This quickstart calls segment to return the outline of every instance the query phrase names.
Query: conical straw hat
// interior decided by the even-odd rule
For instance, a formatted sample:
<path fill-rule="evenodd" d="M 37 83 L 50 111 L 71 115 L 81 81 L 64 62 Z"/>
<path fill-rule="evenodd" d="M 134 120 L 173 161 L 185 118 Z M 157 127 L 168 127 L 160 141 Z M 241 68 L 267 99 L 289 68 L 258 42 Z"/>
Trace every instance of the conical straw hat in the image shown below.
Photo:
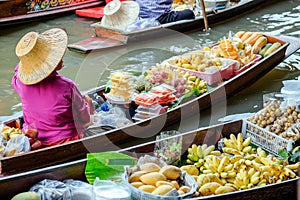
<path fill-rule="evenodd" d="M 41 81 L 50 75 L 55 69 L 63 57 L 65 53 L 67 46 L 68 39 L 67 34 L 64 30 L 58 28 L 54 28 L 39 34 L 35 32 L 30 32 L 23 36 L 18 43 L 16 47 L 16 55 L 20 58 L 20 63 L 18 71 L 18 76 L 21 82 L 27 85 L 31 85 L 37 83 Z"/>
<path fill-rule="evenodd" d="M 113 0 L 106 5 L 104 9 L 104 15 L 101 21 L 102 25 L 120 29 L 125 30 L 127 26 L 134 22 L 137 18 L 140 10 L 138 3 L 134 1 L 124 1 L 120 2 L 119 0 Z"/>

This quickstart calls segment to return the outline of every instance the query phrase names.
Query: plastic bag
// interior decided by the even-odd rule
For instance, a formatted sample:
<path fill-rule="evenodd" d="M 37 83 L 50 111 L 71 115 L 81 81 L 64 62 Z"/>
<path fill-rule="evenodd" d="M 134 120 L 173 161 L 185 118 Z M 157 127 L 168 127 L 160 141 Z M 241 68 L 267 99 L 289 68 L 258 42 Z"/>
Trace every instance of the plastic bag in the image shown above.
<path fill-rule="evenodd" d="M 130 200 L 131 198 L 131 193 L 129 188 L 123 185 L 117 184 L 114 182 L 113 181 L 101 180 L 97 177 L 93 185 L 93 189 L 95 200 L 119 200 Z"/>
<path fill-rule="evenodd" d="M 145 28 L 159 26 L 160 24 L 157 20 L 153 18 L 149 19 L 145 19 L 141 18 L 137 20 L 133 23 L 129 25 L 126 29 L 127 32 L 131 32 L 136 30 L 145 29 Z"/>
<path fill-rule="evenodd" d="M 68 186 L 64 183 L 60 181 L 47 179 L 45 179 L 31 187 L 30 190 L 31 191 L 37 192 L 41 196 L 41 200 L 70 200 L 71 198 L 71 192 Z"/>
<path fill-rule="evenodd" d="M 101 111 L 93 115 L 92 119 L 93 123 L 93 126 L 90 127 L 97 126 L 106 126 L 116 128 L 120 128 L 133 123 L 132 122 L 132 121 L 128 119 L 125 112 L 121 108 L 116 106 L 112 106 L 109 111 L 105 112 L 106 111 Z"/>
<path fill-rule="evenodd" d="M 26 136 L 22 134 L 17 134 L 7 142 L 7 145 L 4 152 L 4 156 L 9 157 L 21 152 L 27 152 L 31 150 L 30 145 L 29 138 Z"/>
<path fill-rule="evenodd" d="M 156 137 L 156 141 L 154 149 L 154 155 L 159 158 L 166 162 L 168 164 L 173 164 L 181 160 L 182 139 L 182 137 L 172 137 L 180 133 L 177 131 L 164 131 L 166 132 L 161 132 L 159 136 Z M 168 137 L 170 137 L 172 138 L 166 139 Z"/>
<path fill-rule="evenodd" d="M 69 179 L 64 181 L 64 182 L 70 190 L 70 196 L 68 196 L 68 192 L 64 197 L 64 200 L 92 200 L 94 199 L 93 194 L 93 186 L 85 182 L 78 180 Z"/>

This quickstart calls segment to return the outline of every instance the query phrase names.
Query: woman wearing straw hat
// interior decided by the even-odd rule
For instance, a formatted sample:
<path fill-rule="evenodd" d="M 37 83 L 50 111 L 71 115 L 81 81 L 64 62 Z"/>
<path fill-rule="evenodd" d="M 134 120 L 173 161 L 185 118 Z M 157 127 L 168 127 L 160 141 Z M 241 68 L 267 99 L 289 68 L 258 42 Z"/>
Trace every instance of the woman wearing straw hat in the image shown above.
<path fill-rule="evenodd" d="M 113 0 L 106 5 L 104 9 L 104 15 L 101 21 L 102 25 L 116 28 L 122 30 L 126 30 L 127 27 L 135 22 L 139 17 L 143 19 L 155 19 L 161 24 L 187 19 L 194 19 L 195 17 L 193 10 L 188 9 L 180 11 L 175 11 L 171 10 L 171 5 L 172 7 L 173 0 L 146 0 L 124 1 L 120 2 L 119 0 Z"/>
<path fill-rule="evenodd" d="M 140 7 L 139 17 L 144 18 L 154 18 L 159 21 L 160 24 L 162 24 L 188 19 L 194 19 L 195 17 L 194 13 L 191 9 L 186 9 L 181 11 L 177 11 L 171 10 L 171 7 L 173 3 L 173 0 L 151 0 L 153 1 L 145 0 L 136 0 Z"/>
<path fill-rule="evenodd" d="M 92 106 L 88 97 L 83 97 L 80 93 L 74 82 L 58 74 L 57 71 L 63 67 L 63 63 L 62 59 L 67 47 L 68 37 L 64 30 L 58 28 L 54 28 L 40 34 L 35 32 L 29 32 L 21 38 L 16 47 L 16 55 L 21 59 L 15 69 L 15 74 L 12 79 L 12 85 L 20 97 L 22 102 L 22 106 L 24 121 L 23 131 L 34 141 L 39 142 L 44 146 L 50 146 L 78 139 L 82 137 L 87 124 L 90 123 L 90 114 Z"/>

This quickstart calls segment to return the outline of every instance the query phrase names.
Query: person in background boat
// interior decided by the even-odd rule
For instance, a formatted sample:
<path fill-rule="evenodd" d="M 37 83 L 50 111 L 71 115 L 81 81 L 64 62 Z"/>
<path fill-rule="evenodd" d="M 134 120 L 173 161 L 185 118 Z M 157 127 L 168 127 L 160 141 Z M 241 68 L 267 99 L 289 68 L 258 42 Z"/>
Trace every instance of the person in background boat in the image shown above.
<path fill-rule="evenodd" d="M 156 19 L 161 24 L 162 24 L 188 19 L 192 19 L 196 18 L 194 13 L 191 9 L 187 9 L 179 11 L 176 11 L 171 9 L 173 2 L 173 0 L 151 0 L 153 1 L 145 0 L 136 0 L 140 7 L 139 17 L 143 18 L 144 19 Z"/>
<path fill-rule="evenodd" d="M 15 73 L 12 79 L 12 85 L 21 99 L 22 103 L 23 116 L 24 120 L 23 131 L 31 140 L 31 146 L 33 150 L 42 146 L 51 146 L 82 138 L 84 131 L 90 122 L 90 114 L 93 110 L 90 97 L 82 96 L 79 90 L 73 81 L 64 77 L 59 75 L 57 71 L 63 68 L 63 57 L 67 48 L 68 37 L 66 32 L 59 28 L 53 28 L 40 34 L 36 32 L 29 32 L 21 38 L 16 47 L 16 55 L 19 57 L 20 61 L 15 68 Z"/>

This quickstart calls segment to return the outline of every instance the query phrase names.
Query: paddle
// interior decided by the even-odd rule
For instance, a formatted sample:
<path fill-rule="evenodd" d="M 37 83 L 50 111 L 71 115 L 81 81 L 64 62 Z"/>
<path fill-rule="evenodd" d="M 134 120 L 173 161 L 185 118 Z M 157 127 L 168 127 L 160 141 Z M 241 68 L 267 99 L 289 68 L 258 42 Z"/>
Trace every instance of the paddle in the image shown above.
<path fill-rule="evenodd" d="M 207 18 L 205 10 L 205 7 L 204 0 L 200 0 L 202 10 L 202 14 L 204 19 L 205 29 L 207 33 L 209 29 L 208 24 Z"/>

